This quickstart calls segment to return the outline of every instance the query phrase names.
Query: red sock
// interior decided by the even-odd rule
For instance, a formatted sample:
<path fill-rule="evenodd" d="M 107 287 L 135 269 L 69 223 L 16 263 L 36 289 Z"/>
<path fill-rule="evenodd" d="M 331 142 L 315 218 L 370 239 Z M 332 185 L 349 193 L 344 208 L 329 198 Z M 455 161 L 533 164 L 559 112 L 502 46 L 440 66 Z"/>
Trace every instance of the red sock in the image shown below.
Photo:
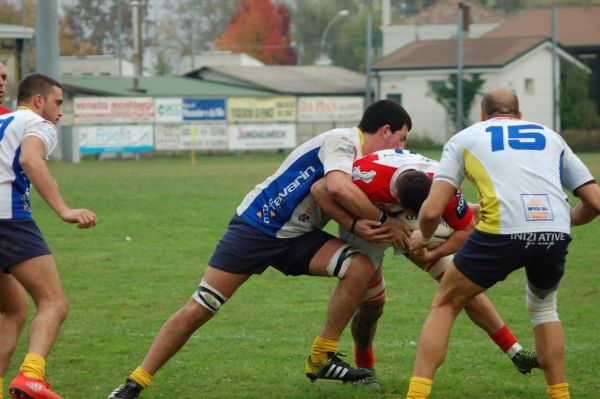
<path fill-rule="evenodd" d="M 375 358 L 372 345 L 366 351 L 362 351 L 357 347 L 355 347 L 355 361 L 357 366 L 363 368 L 370 368 L 374 367 L 375 363 Z"/>
<path fill-rule="evenodd" d="M 507 352 L 513 345 L 517 343 L 517 339 L 516 338 L 508 327 L 507 325 L 503 325 L 499 330 L 489 335 L 497 345 L 501 348 L 503 352 Z"/>

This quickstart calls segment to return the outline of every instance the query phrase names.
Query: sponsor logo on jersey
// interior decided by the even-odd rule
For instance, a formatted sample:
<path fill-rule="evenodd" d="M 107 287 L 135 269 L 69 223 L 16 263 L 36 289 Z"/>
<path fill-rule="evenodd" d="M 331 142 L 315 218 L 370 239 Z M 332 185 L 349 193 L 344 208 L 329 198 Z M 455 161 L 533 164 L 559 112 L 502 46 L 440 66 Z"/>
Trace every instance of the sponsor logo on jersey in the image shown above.
<path fill-rule="evenodd" d="M 552 220 L 553 218 L 552 210 L 550 206 L 548 194 L 522 194 L 521 196 L 525 209 L 526 221 L 539 221 Z"/>
<path fill-rule="evenodd" d="M 376 175 L 376 171 L 368 171 L 364 172 L 360 170 L 360 166 L 354 166 L 353 169 L 352 174 L 353 180 L 361 180 L 367 184 L 372 182 Z"/>
<path fill-rule="evenodd" d="M 311 184 L 315 179 L 313 178 L 317 175 L 317 171 L 314 166 L 310 166 L 299 173 L 297 177 L 280 191 L 275 198 L 269 199 L 268 204 L 264 204 L 261 211 L 257 212 L 258 217 L 263 219 L 264 223 L 269 223 L 276 215 L 275 209 L 280 208 L 287 198 L 295 191 L 307 184 Z"/>

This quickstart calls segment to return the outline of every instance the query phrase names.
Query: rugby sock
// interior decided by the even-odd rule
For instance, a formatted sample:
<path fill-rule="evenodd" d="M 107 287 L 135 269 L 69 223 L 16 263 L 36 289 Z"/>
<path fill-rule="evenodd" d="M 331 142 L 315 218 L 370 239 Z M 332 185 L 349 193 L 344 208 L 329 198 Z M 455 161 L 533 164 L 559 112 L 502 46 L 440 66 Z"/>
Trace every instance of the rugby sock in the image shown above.
<path fill-rule="evenodd" d="M 140 367 L 138 367 L 130 374 L 129 379 L 133 381 L 139 385 L 144 389 L 146 389 L 151 383 L 153 376 Z"/>
<path fill-rule="evenodd" d="M 22 372 L 24 376 L 41 380 L 45 380 L 45 366 L 46 362 L 44 358 L 40 355 L 35 353 L 27 353 L 23 362 L 20 368 L 20 372 Z"/>
<path fill-rule="evenodd" d="M 409 387 L 406 399 L 427 399 L 431 391 L 433 381 L 425 378 L 420 377 L 412 376 L 410 380 Z"/>
<path fill-rule="evenodd" d="M 361 351 L 359 347 L 355 345 L 355 362 L 358 367 L 365 368 L 373 368 L 375 364 L 375 358 L 373 348 L 372 346 L 369 346 L 366 351 Z"/>
<path fill-rule="evenodd" d="M 3 399 L 3 391 L 4 387 L 3 382 L 4 384 L 4 378 L 2 377 L 0 377 L 0 399 Z"/>
<path fill-rule="evenodd" d="M 323 363 L 327 361 L 327 353 L 332 352 L 336 353 L 339 348 L 339 341 L 335 341 L 326 339 L 318 336 L 313 343 L 311 350 L 311 361 L 314 363 Z"/>
<path fill-rule="evenodd" d="M 567 382 L 554 385 L 550 386 L 547 387 L 547 391 L 548 397 L 550 399 L 570 399 L 570 395 Z"/>
<path fill-rule="evenodd" d="M 503 325 L 499 330 L 489 335 L 493 340 L 501 349 L 505 353 L 512 359 L 517 352 L 523 348 L 518 342 L 516 338 L 508 327 L 507 325 Z"/>

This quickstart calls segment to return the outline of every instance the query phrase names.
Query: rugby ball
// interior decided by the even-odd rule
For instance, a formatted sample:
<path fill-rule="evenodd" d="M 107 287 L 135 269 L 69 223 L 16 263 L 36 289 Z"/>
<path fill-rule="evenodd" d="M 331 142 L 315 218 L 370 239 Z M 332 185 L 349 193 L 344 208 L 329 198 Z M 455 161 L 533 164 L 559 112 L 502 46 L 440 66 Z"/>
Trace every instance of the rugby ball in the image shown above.
<path fill-rule="evenodd" d="M 447 240 L 450 235 L 454 230 L 448 225 L 444 219 L 441 219 L 441 221 L 432 237 L 431 243 L 427 246 L 429 249 L 434 248 L 438 246 L 443 242 Z M 406 212 L 402 212 L 396 217 L 408 225 L 412 232 L 419 229 L 419 222 L 416 216 L 413 215 Z"/>

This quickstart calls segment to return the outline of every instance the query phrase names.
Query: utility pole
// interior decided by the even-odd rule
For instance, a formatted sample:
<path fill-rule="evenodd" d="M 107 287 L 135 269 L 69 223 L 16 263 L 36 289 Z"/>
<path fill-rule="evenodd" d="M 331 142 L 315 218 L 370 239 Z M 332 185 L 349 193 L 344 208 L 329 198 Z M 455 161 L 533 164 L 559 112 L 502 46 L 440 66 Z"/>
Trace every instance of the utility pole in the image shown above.
<path fill-rule="evenodd" d="M 560 127 L 559 122 L 559 105 L 558 95 L 557 62 L 558 64 L 557 55 L 557 10 L 556 6 L 552 6 L 551 23 L 552 47 L 552 115 L 553 129 L 556 133 Z"/>
<path fill-rule="evenodd" d="M 365 54 L 366 58 L 365 65 L 366 82 L 365 95 L 365 108 L 370 104 L 372 99 L 371 88 L 371 74 L 372 52 L 372 15 L 370 12 L 367 16 L 366 25 L 366 47 Z"/>
<path fill-rule="evenodd" d="M 55 79 L 59 79 L 59 69 L 58 65 L 59 51 L 58 28 L 59 24 L 57 0 L 45 0 L 37 2 L 36 13 L 36 68 L 37 72 L 50 76 Z"/>
<path fill-rule="evenodd" d="M 464 58 L 464 4 L 460 2 L 458 6 L 457 25 L 457 80 L 456 87 L 457 91 L 456 104 L 456 127 L 458 131 L 463 130 L 464 113 L 463 106 L 464 102 L 463 89 L 463 80 Z"/>
<path fill-rule="evenodd" d="M 133 58 L 134 64 L 134 76 L 138 77 L 142 76 L 143 70 L 142 66 L 141 31 L 140 4 L 139 0 L 131 0 L 130 5 L 132 12 L 132 23 L 134 39 L 134 54 Z"/>

